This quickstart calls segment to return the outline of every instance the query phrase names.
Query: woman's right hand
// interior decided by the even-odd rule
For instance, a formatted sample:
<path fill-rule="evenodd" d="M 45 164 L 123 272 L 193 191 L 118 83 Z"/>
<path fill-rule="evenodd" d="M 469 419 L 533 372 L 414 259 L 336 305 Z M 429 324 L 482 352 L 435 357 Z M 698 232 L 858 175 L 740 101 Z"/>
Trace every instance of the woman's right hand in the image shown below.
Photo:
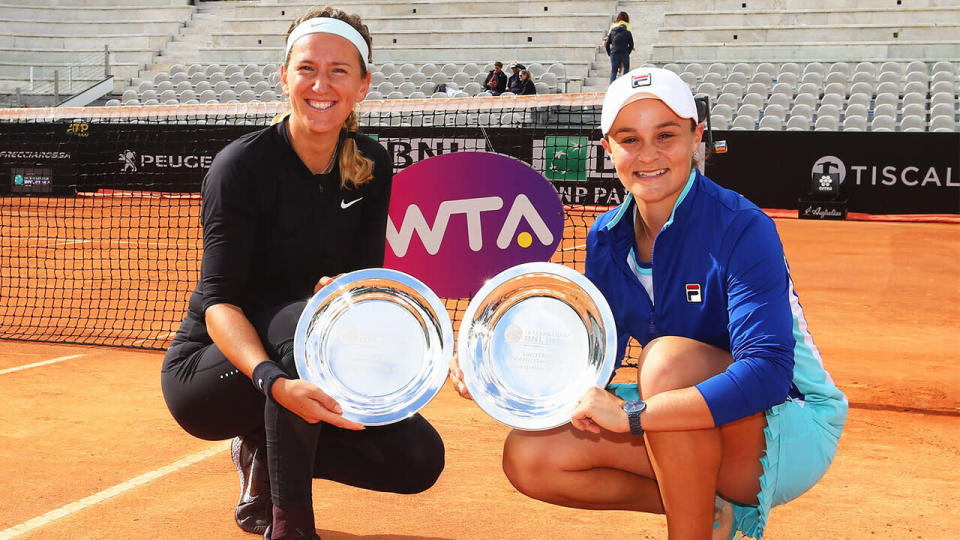
<path fill-rule="evenodd" d="M 460 369 L 457 355 L 455 353 L 451 359 L 449 365 L 449 376 L 454 388 L 460 396 L 469 399 L 473 399 L 463 380 L 463 374 Z"/>
<path fill-rule="evenodd" d="M 310 382 L 298 379 L 289 379 L 280 377 L 274 382 L 270 390 L 273 397 L 280 405 L 297 415 L 309 423 L 317 423 L 322 421 L 339 427 L 351 430 L 364 430 L 364 425 L 345 419 L 342 415 L 342 408 L 333 398 L 325 393 L 318 387 Z"/>

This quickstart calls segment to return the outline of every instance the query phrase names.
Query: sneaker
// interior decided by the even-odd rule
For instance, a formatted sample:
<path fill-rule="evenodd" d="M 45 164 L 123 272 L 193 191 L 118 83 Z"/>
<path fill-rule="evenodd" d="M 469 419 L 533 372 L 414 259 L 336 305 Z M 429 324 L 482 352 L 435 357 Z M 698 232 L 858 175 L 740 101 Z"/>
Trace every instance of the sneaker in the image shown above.
<path fill-rule="evenodd" d="M 246 532 L 257 534 L 261 534 L 267 531 L 272 519 L 272 506 L 266 455 L 266 448 L 264 444 L 256 445 L 246 440 L 242 437 L 234 437 L 231 446 L 231 457 L 240 477 L 241 486 L 240 495 L 235 512 L 235 519 L 239 527 Z"/>

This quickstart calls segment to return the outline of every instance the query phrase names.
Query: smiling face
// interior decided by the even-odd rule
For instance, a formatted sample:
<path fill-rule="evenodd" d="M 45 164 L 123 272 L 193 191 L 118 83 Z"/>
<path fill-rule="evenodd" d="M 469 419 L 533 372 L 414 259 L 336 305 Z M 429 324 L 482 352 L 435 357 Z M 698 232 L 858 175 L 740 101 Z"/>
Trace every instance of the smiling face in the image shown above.
<path fill-rule="evenodd" d="M 620 110 L 607 135 L 601 143 L 611 157 L 621 183 L 632 193 L 639 205 L 646 206 L 652 205 L 672 209 L 691 172 L 694 153 L 699 146 L 704 128 L 702 124 L 691 130 L 691 119 L 680 117 L 659 99 L 641 99 L 627 105 Z"/>
<path fill-rule="evenodd" d="M 356 47 L 346 39 L 336 35 L 319 33 L 306 35 L 295 43 L 285 65 L 281 67 L 281 82 L 284 93 L 289 97 L 292 112 L 289 123 L 292 136 L 332 135 L 336 136 L 357 102 L 362 101 L 368 90 L 371 78 L 366 71 Z"/>

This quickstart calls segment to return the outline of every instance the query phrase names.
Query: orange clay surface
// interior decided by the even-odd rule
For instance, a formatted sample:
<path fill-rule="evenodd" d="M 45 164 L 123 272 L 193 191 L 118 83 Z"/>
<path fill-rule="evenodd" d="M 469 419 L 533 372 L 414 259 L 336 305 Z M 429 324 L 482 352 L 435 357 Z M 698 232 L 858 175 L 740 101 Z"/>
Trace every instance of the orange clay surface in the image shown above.
<path fill-rule="evenodd" d="M 822 223 L 786 219 L 777 221 L 809 324 L 831 373 L 852 404 L 837 458 L 822 481 L 799 499 L 773 510 L 766 538 L 960 538 L 960 234 L 960 226 L 948 224 L 845 222 Z M 16 530 L 33 527 L 18 538 L 45 539 L 254 539 L 238 529 L 231 518 L 239 483 L 226 449 L 180 467 L 177 461 L 224 444 L 197 440 L 183 432 L 167 414 L 159 389 L 160 353 L 124 349 L 1 341 L 0 350 L 0 540 Z M 322 481 L 314 483 L 318 529 L 324 539 L 666 538 L 663 516 L 565 509 L 529 499 L 513 489 L 500 470 L 501 444 L 508 430 L 447 388 L 422 411 L 445 438 L 447 467 L 437 484 L 424 494 L 406 496 L 374 493 Z M 70 355 L 83 356 L 9 373 L 3 370 Z M 129 488 L 109 498 L 101 492 Z M 633 376 L 623 369 L 619 381 Z"/>

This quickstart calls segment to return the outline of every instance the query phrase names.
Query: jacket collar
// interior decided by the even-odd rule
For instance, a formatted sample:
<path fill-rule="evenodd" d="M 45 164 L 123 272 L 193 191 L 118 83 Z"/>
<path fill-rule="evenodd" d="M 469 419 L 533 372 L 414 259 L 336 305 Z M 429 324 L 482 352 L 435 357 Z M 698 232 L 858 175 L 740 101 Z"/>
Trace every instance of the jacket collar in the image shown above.
<path fill-rule="evenodd" d="M 629 218 L 633 215 L 632 209 L 635 205 L 633 194 L 628 191 L 622 203 L 618 206 L 614 215 L 608 223 L 601 229 L 605 232 L 618 227 L 622 222 L 626 222 L 631 230 L 633 226 Z M 661 230 L 665 229 L 672 224 L 680 207 L 693 187 L 699 174 L 697 170 L 693 169 L 675 203 L 670 216 Z"/>

